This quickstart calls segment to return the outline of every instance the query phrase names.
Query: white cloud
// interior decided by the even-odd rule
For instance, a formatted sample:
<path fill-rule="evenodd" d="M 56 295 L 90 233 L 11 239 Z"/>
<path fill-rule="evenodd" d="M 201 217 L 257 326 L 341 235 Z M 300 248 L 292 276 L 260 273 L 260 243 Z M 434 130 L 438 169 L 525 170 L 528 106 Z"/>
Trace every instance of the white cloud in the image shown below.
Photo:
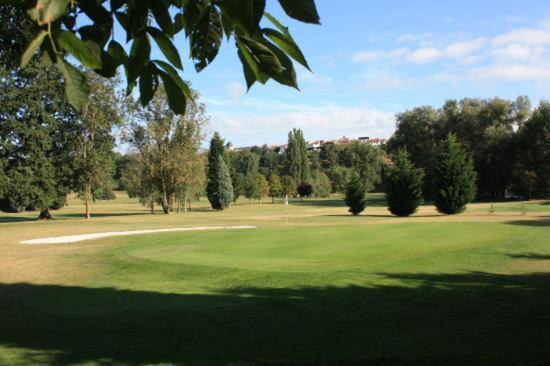
<path fill-rule="evenodd" d="M 407 55 L 407 60 L 413 63 L 422 64 L 434 61 L 442 56 L 442 52 L 438 48 L 432 47 L 423 47 L 425 48 L 420 48 L 412 52 Z"/>
<path fill-rule="evenodd" d="M 490 80 L 497 81 L 530 82 L 550 82 L 550 64 L 546 65 L 535 65 L 513 64 L 511 65 L 492 65 L 487 67 L 477 68 L 470 71 L 468 77 L 476 81 L 483 81 Z"/>
<path fill-rule="evenodd" d="M 409 42 L 413 42 L 417 40 L 418 38 L 416 35 L 408 33 L 409 34 L 403 34 L 398 37 L 397 36 L 396 42 L 398 43 Z"/>
<path fill-rule="evenodd" d="M 234 81 L 227 83 L 225 86 L 225 90 L 229 97 L 234 100 L 239 100 L 240 98 L 246 94 L 246 87 L 241 83 L 239 82 Z"/>
<path fill-rule="evenodd" d="M 491 51 L 491 55 L 496 61 L 501 62 L 506 62 L 510 60 L 531 60 L 539 58 L 544 52 L 544 47 L 532 47 L 519 44 L 509 44 L 507 46 L 495 49 Z"/>
<path fill-rule="evenodd" d="M 458 42 L 453 43 L 444 48 L 444 52 L 445 56 L 451 58 L 458 58 L 463 57 L 470 54 L 483 48 L 486 42 L 484 37 L 479 37 L 474 39 L 466 41 Z"/>
<path fill-rule="evenodd" d="M 330 105 L 323 106 L 311 106 L 296 110 L 281 111 L 268 114 L 264 113 L 242 114 L 220 113 L 211 115 L 217 130 L 230 140 L 245 145 L 251 144 L 278 143 L 285 142 L 286 134 L 280 131 L 288 131 L 295 127 L 303 130 L 307 140 L 334 138 L 340 136 L 359 136 L 363 135 L 381 137 L 389 137 L 395 129 L 395 120 L 394 113 L 381 111 L 376 109 Z M 253 125 L 253 130 L 249 127 Z"/>
<path fill-rule="evenodd" d="M 500 46 L 512 43 L 527 45 L 550 45 L 550 29 L 523 28 L 524 29 L 519 29 L 508 32 L 508 33 L 496 36 L 493 40 L 493 45 Z"/>
<path fill-rule="evenodd" d="M 380 59 L 398 59 L 403 56 L 409 52 L 409 48 L 397 48 L 387 51 L 377 50 L 373 51 L 357 52 L 352 55 L 352 63 L 362 63 Z"/>

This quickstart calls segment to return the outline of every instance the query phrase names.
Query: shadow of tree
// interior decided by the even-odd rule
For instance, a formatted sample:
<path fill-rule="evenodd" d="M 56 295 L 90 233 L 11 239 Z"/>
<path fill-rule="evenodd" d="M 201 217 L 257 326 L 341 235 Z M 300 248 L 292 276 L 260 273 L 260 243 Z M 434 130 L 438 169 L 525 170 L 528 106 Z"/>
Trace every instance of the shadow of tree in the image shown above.
<path fill-rule="evenodd" d="M 510 225 L 527 226 L 550 226 L 550 219 L 548 218 L 540 218 L 542 219 L 532 220 L 518 220 L 506 221 L 505 223 Z"/>
<path fill-rule="evenodd" d="M 550 260 L 550 255 L 539 254 L 535 253 L 522 253 L 518 254 L 507 254 L 509 257 L 519 259 L 523 259 L 542 260 Z"/>
<path fill-rule="evenodd" d="M 26 284 L 0 284 L 0 342 L 3 346 L 28 348 L 34 351 L 23 363 L 32 363 L 35 355 L 49 355 L 51 364 L 60 365 L 87 362 L 102 364 L 130 364 L 168 363 L 191 365 L 328 365 L 357 364 L 380 365 L 396 364 L 419 365 L 543 365 L 550 359 L 550 316 L 550 274 L 501 275 L 485 273 L 445 274 L 385 274 L 378 274 L 386 285 L 371 286 L 280 288 L 237 288 L 206 295 L 162 293 L 105 288 L 93 288 Z"/>
<path fill-rule="evenodd" d="M 15 216 L 0 216 L 0 223 L 11 223 L 22 222 L 37 221 L 38 214 L 37 213 L 36 217 Z"/>

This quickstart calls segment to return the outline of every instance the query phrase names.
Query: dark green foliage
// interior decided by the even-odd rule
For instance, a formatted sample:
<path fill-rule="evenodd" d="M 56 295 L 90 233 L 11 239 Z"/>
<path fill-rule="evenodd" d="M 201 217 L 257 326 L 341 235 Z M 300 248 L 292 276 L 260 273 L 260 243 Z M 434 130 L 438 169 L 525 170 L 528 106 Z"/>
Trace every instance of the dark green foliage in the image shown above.
<path fill-rule="evenodd" d="M 208 162 L 206 178 L 207 178 L 206 194 L 209 201 L 214 209 L 220 210 L 225 208 L 220 200 L 220 182 L 218 182 L 219 176 L 221 174 L 218 159 L 223 159 L 225 168 L 227 169 L 227 157 L 225 151 L 225 145 L 224 141 L 219 134 L 215 132 L 210 142 L 210 148 L 208 154 Z M 232 192 L 230 197 L 234 197 L 233 186 L 231 185 Z"/>
<path fill-rule="evenodd" d="M 0 143 L 0 211 L 19 212 L 26 209 L 46 211 L 50 209 L 58 209 L 64 205 L 66 195 L 73 187 L 76 150 L 76 139 L 80 136 L 77 124 L 78 117 L 74 109 L 62 98 L 63 86 L 58 83 L 60 75 L 54 68 L 45 69 L 35 66 L 34 62 L 25 69 L 12 69 L 0 68 Z"/>
<path fill-rule="evenodd" d="M 354 215 L 358 215 L 365 209 L 367 204 L 366 193 L 367 191 L 365 183 L 361 176 L 353 171 L 347 183 L 345 193 L 344 200 L 346 204 L 349 208 L 349 212 Z"/>
<path fill-rule="evenodd" d="M 302 131 L 299 129 L 294 129 L 288 133 L 288 143 L 286 151 L 285 151 L 287 163 L 287 173 L 294 179 L 296 183 L 304 182 L 308 180 L 310 175 L 310 169 L 306 143 Z"/>
<path fill-rule="evenodd" d="M 526 197 L 535 196 L 543 198 L 550 196 L 550 103 L 543 100 L 533 113 L 531 117 L 518 132 L 518 140 L 516 154 L 521 157 L 520 161 L 521 165 L 516 174 L 525 180 L 526 186 L 523 190 Z"/>
<path fill-rule="evenodd" d="M 230 175 L 229 170 L 222 157 L 219 154 L 217 159 L 215 159 L 213 173 L 215 177 L 215 183 L 211 187 L 210 195 L 208 197 L 209 200 L 213 209 L 218 210 L 222 210 L 228 207 L 233 200 L 233 188 Z"/>
<path fill-rule="evenodd" d="M 256 196 L 257 190 L 257 177 L 259 169 L 260 156 L 252 151 L 236 151 L 229 154 L 231 169 L 231 174 L 234 190 L 234 199 L 236 200 L 241 194 L 250 199 Z"/>
<path fill-rule="evenodd" d="M 303 182 L 298 185 L 297 190 L 298 195 L 302 198 L 306 197 L 306 198 L 311 196 L 313 193 L 313 187 L 310 183 L 304 182 Z"/>
<path fill-rule="evenodd" d="M 21 7 L 20 12 L 28 14 L 37 28 L 36 37 L 30 42 L 18 32 L 16 24 L 10 23 L 3 31 L 2 43 L 23 44 L 27 46 L 21 62 L 24 67 L 31 56 L 39 51 L 46 62 L 56 64 L 64 75 L 67 99 L 79 112 L 85 108 L 90 91 L 82 71 L 66 63 L 70 56 L 87 69 L 105 77 L 114 77 L 118 68 L 123 66 L 127 76 L 127 90 L 129 94 L 138 83 L 142 105 L 147 105 L 161 83 L 166 91 L 169 107 L 177 114 L 184 114 L 189 100 L 194 97 L 175 69 L 183 70 L 180 54 L 173 42 L 176 35 L 184 33 L 189 42 L 190 58 L 194 61 L 196 71 L 201 71 L 216 58 L 224 35 L 235 40 L 238 56 L 243 66 L 244 75 L 249 88 L 257 81 L 263 84 L 272 79 L 281 84 L 297 88 L 296 73 L 291 59 L 309 68 L 303 55 L 286 27 L 266 12 L 266 1 L 238 1 L 234 0 L 214 1 L 191 0 L 187 1 L 137 1 L 131 0 L 109 1 L 89 1 L 46 0 L 13 2 Z M 281 6 L 290 17 L 308 23 L 319 23 L 319 17 L 313 0 L 281 1 Z M 125 43 L 132 44 L 128 55 L 120 43 L 111 38 L 115 28 L 125 34 Z M 168 62 L 152 59 L 150 42 L 154 42 Z"/>
<path fill-rule="evenodd" d="M 469 154 L 461 145 L 453 134 L 449 134 L 446 140 L 442 143 L 435 168 L 434 189 L 434 202 L 438 211 L 445 214 L 455 214 L 464 211 L 466 204 L 470 202 L 474 199 L 476 192 L 476 174 L 473 166 L 473 162 Z"/>
<path fill-rule="evenodd" d="M 385 191 L 388 204 L 388 208 L 391 213 L 397 216 L 408 216 L 414 213 L 423 200 L 422 193 L 423 172 L 421 168 L 415 168 L 409 159 L 409 156 L 406 150 L 399 150 L 395 157 L 392 166 L 388 168 L 385 178 Z"/>

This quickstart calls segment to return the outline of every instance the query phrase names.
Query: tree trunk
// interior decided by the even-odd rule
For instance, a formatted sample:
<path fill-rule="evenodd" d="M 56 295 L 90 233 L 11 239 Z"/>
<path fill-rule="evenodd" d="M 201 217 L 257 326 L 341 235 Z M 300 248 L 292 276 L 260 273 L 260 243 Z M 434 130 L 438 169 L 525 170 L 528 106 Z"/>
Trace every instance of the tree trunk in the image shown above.
<path fill-rule="evenodd" d="M 48 220 L 53 218 L 53 217 L 51 213 L 49 208 L 44 208 L 46 209 L 42 209 L 38 217 L 38 220 L 44 220 L 44 219 Z"/>
<path fill-rule="evenodd" d="M 87 182 L 85 189 L 85 201 L 86 211 L 85 213 L 86 219 L 91 219 L 91 206 L 90 208 L 91 202 L 91 185 L 88 183 Z"/>
<path fill-rule="evenodd" d="M 187 202 L 188 198 L 187 197 L 187 193 L 184 193 L 183 202 L 184 209 L 184 213 L 187 213 Z"/>
<path fill-rule="evenodd" d="M 275 197 L 272 197 L 272 202 L 274 205 L 275 201 Z"/>
<path fill-rule="evenodd" d="M 162 183 L 162 193 L 161 204 L 164 214 L 169 214 L 170 210 L 169 211 L 168 197 L 166 192 L 164 180 Z"/>

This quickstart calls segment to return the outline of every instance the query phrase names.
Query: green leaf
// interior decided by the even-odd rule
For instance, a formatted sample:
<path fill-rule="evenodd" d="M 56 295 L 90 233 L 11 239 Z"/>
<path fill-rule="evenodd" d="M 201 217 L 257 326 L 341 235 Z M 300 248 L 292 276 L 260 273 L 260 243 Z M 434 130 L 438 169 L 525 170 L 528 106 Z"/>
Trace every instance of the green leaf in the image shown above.
<path fill-rule="evenodd" d="M 172 77 L 162 70 L 158 70 L 158 73 L 162 80 L 164 85 L 165 90 L 167 95 L 168 103 L 172 111 L 177 114 L 184 114 L 186 107 L 186 98 L 182 90 L 178 85 L 172 78 Z"/>
<path fill-rule="evenodd" d="M 130 50 L 130 56 L 128 62 L 127 69 L 128 83 L 135 81 L 139 75 L 144 64 L 148 61 L 150 56 L 151 48 L 147 35 L 145 34 L 135 39 Z"/>
<path fill-rule="evenodd" d="M 274 45 L 266 42 L 266 46 L 276 55 L 283 68 L 281 74 L 276 74 L 270 75 L 274 80 L 284 85 L 290 86 L 295 88 L 299 90 L 297 82 L 296 73 L 293 66 L 292 62 L 286 54 Z"/>
<path fill-rule="evenodd" d="M 34 8 L 29 11 L 29 15 L 41 25 L 53 22 L 65 13 L 69 2 L 68 0 L 38 0 Z"/>
<path fill-rule="evenodd" d="M 78 0 L 78 6 L 86 15 L 89 18 L 96 24 L 108 28 L 110 32 L 113 22 L 112 17 L 110 12 L 105 9 L 102 5 L 100 5 L 103 1 L 99 2 L 94 0 Z"/>
<path fill-rule="evenodd" d="M 125 51 L 123 47 L 117 42 L 113 40 L 109 43 L 107 52 L 108 52 L 113 59 L 117 65 L 127 65 L 128 61 L 128 56 Z"/>
<path fill-rule="evenodd" d="M 253 58 L 257 63 L 259 70 L 264 73 L 271 77 L 272 75 L 276 74 L 280 74 L 283 70 L 282 66 L 277 57 L 267 46 L 263 44 L 259 41 L 248 37 L 241 36 L 237 38 L 245 45 L 245 46 L 250 53 Z"/>
<path fill-rule="evenodd" d="M 159 60 L 154 60 L 154 62 L 164 70 L 178 85 L 183 92 L 187 99 L 192 100 L 193 100 L 193 96 L 189 87 L 188 84 L 181 79 L 176 69 L 171 65 L 163 61 Z"/>
<path fill-rule="evenodd" d="M 182 14 L 181 13 L 177 13 L 174 17 L 174 34 L 176 34 L 180 32 L 184 27 L 184 19 Z"/>
<path fill-rule="evenodd" d="M 153 27 L 147 27 L 146 30 L 153 38 L 168 61 L 172 63 L 176 67 L 181 70 L 183 68 L 180 57 L 179 53 L 176 48 L 168 37 L 162 32 L 158 29 Z"/>
<path fill-rule="evenodd" d="M 154 82 L 155 77 L 157 77 L 157 69 L 152 62 L 148 62 L 142 70 L 140 74 L 139 83 L 140 97 L 140 101 L 143 106 L 147 105 L 153 97 L 156 89 L 156 86 Z"/>
<path fill-rule="evenodd" d="M 21 61 L 21 67 L 25 67 L 32 58 L 41 45 L 44 39 L 47 35 L 48 34 L 46 31 L 42 31 L 37 37 L 33 39 L 33 40 L 28 46 L 22 56 Z"/>
<path fill-rule="evenodd" d="M 311 71 L 303 54 L 297 45 L 289 34 L 287 35 L 272 29 L 267 28 L 262 30 L 265 35 L 287 54 L 295 60 Z"/>
<path fill-rule="evenodd" d="M 314 0 L 279 0 L 280 4 L 287 15 L 297 20 L 308 23 L 320 24 L 320 19 L 315 6 Z"/>
<path fill-rule="evenodd" d="M 250 35 L 254 34 L 259 28 L 259 24 L 265 11 L 266 1 L 264 0 L 225 0 L 220 3 L 220 5 L 223 11 L 223 15 L 222 19 L 224 24 L 224 29 L 226 30 L 226 34 L 234 28 L 240 28 L 245 34 Z"/>
<path fill-rule="evenodd" d="M 198 72 L 204 69 L 217 55 L 222 39 L 222 31 L 220 14 L 216 8 L 212 6 L 208 6 L 201 16 L 200 19 L 191 30 L 190 37 L 191 56 L 195 61 L 195 67 Z"/>
<path fill-rule="evenodd" d="M 239 56 L 243 65 L 245 76 L 247 83 L 249 89 L 255 80 L 256 80 L 263 84 L 270 78 L 260 70 L 259 64 L 255 57 L 254 58 L 248 46 L 237 37 L 237 46 L 239 49 Z M 254 76 L 254 78 L 250 78 L 250 70 Z"/>
<path fill-rule="evenodd" d="M 78 33 L 79 33 L 83 41 L 89 40 L 93 41 L 102 47 L 104 47 L 111 35 L 110 29 L 103 27 L 95 25 L 86 25 L 78 29 Z"/>
<path fill-rule="evenodd" d="M 174 25 L 171 18 L 168 10 L 170 5 L 161 0 L 155 0 L 150 3 L 150 8 L 157 23 L 164 32 L 169 35 L 174 35 Z"/>
<path fill-rule="evenodd" d="M 77 37 L 73 32 L 67 31 L 62 31 L 57 37 L 57 41 L 60 47 L 72 55 L 80 62 L 85 66 L 93 69 L 97 69 L 101 68 L 101 60 L 96 53 L 94 53 L 90 47 L 84 42 Z"/>
<path fill-rule="evenodd" d="M 242 51 L 238 48 L 238 56 L 240 60 L 243 67 L 243 71 L 247 85 L 247 89 L 250 90 L 250 89 L 253 85 L 257 79 L 254 72 L 248 63 L 244 56 Z"/>
<path fill-rule="evenodd" d="M 77 111 L 81 112 L 87 103 L 90 89 L 83 74 L 78 70 L 67 62 L 62 58 L 58 57 L 57 66 L 63 75 L 65 83 L 65 93 L 69 102 Z"/>

